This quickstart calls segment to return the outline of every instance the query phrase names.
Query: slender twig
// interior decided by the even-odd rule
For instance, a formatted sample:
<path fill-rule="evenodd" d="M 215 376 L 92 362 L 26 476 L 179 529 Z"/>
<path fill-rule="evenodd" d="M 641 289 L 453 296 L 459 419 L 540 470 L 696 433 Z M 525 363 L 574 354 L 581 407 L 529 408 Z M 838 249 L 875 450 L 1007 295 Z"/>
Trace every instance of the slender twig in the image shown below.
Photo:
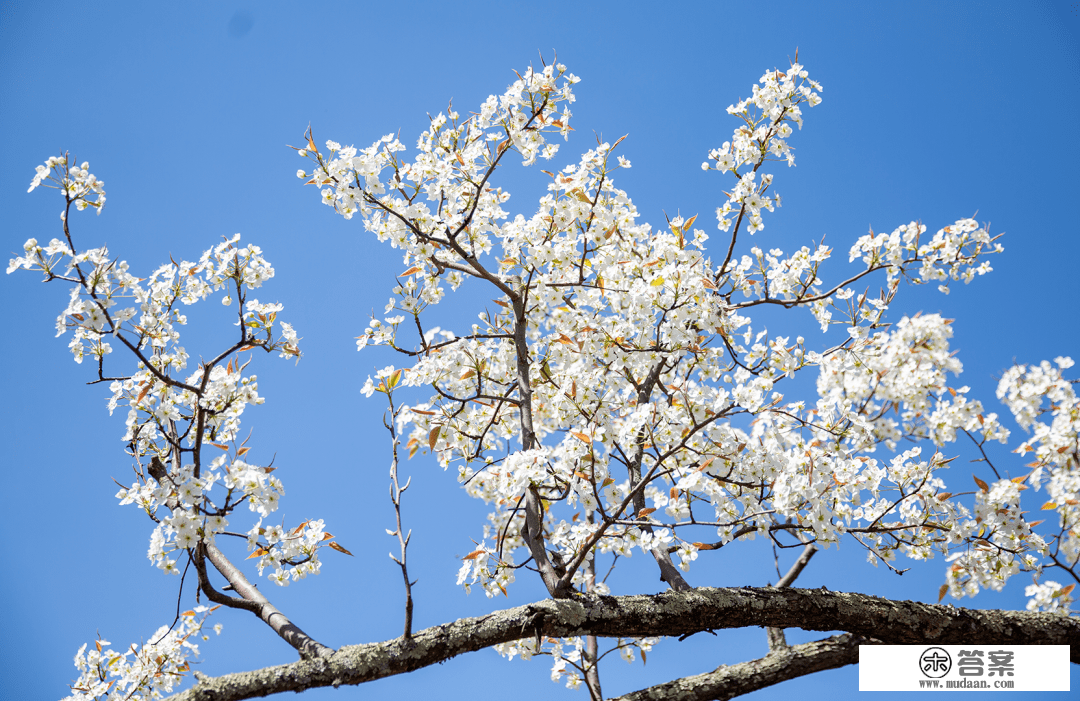
<path fill-rule="evenodd" d="M 784 576 L 780 578 L 774 586 L 778 588 L 790 587 L 808 564 L 810 560 L 817 551 L 817 547 L 812 543 L 807 543 L 801 555 Z M 766 627 L 770 655 L 788 648 L 784 629 L 777 627 Z"/>
<path fill-rule="evenodd" d="M 603 701 L 599 673 L 599 652 L 597 635 L 585 635 L 584 666 L 584 678 L 592 701 Z M 595 551 L 593 551 L 587 560 L 585 566 L 585 592 L 592 595 L 595 590 L 596 579 L 595 560 Z M 594 519 L 591 510 L 587 515 L 587 521 L 591 523 Z"/>
<path fill-rule="evenodd" d="M 412 533 L 411 529 L 407 534 L 403 534 L 401 511 L 401 497 L 411 484 L 411 477 L 409 477 L 404 487 L 400 486 L 398 476 L 398 447 L 400 442 L 396 430 L 397 410 L 394 405 L 392 397 L 392 388 L 388 387 L 387 396 L 390 406 L 391 421 L 384 420 L 384 425 L 391 435 L 392 449 L 392 461 L 390 471 L 390 497 L 394 507 L 396 520 L 396 530 L 390 535 L 395 535 L 399 542 L 400 558 L 390 554 L 391 559 L 400 566 L 403 578 L 405 591 L 405 610 L 403 638 L 408 639 L 412 637 L 413 599 L 411 591 L 414 581 L 410 581 L 407 568 L 407 549 Z"/>

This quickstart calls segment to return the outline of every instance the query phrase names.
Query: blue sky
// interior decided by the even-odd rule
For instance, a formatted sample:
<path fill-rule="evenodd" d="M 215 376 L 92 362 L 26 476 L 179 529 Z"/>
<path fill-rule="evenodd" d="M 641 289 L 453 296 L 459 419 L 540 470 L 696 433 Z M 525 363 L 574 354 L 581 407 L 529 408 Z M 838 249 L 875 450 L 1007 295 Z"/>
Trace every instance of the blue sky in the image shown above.
<path fill-rule="evenodd" d="M 921 218 L 931 231 L 972 214 L 1005 235 L 994 273 L 943 296 L 931 289 L 905 288 L 891 315 L 938 312 L 956 319 L 954 338 L 972 393 L 998 412 L 994 378 L 1013 363 L 1080 354 L 1075 263 L 1080 257 L 1075 209 L 1080 19 L 1076 2 L 727 3 L 588 2 L 541 7 L 519 3 L 20 3 L 0 0 L 0 126 L 6 138 L 0 176 L 3 246 L 15 253 L 27 237 L 58 237 L 61 200 L 53 191 L 26 192 L 35 164 L 68 149 L 107 184 L 105 213 L 72 217 L 77 244 L 101 245 L 146 273 L 174 256 L 190 259 L 236 231 L 263 248 L 278 274 L 259 296 L 279 301 L 304 340 L 300 364 L 267 358 L 256 361 L 264 406 L 244 415 L 260 457 L 281 467 L 287 523 L 320 517 L 356 558 L 327 553 L 322 576 L 282 589 L 261 585 L 277 606 L 322 642 L 334 647 L 397 636 L 401 618 L 400 577 L 387 557 L 392 513 L 386 494 L 388 453 L 379 400 L 364 400 L 358 389 L 373 368 L 394 361 L 373 349 L 357 355 L 353 339 L 385 302 L 401 257 L 364 235 L 361 224 L 336 217 L 293 174 L 304 165 L 291 149 L 310 123 L 317 137 L 363 146 L 391 131 L 408 144 L 451 99 L 464 113 L 505 88 L 517 71 L 553 52 L 579 77 L 572 135 L 553 165 L 572 163 L 600 132 L 608 141 L 629 133 L 620 150 L 634 165 L 618 178 L 648 222 L 661 223 L 665 212 L 712 216 L 726 181 L 699 168 L 708 150 L 728 139 L 736 123 L 724 112 L 770 67 L 785 67 L 794 53 L 826 90 L 793 139 L 799 166 L 777 170 L 774 187 L 785 199 L 753 244 L 790 250 L 825 236 L 842 253 L 859 236 Z M 93 369 L 75 364 L 52 326 L 68 291 L 23 274 L 0 277 L 0 297 L 7 301 L 2 383 L 5 570 L 0 589 L 7 613 L 0 665 L 4 699 L 55 699 L 66 695 L 74 652 L 98 633 L 122 647 L 172 620 L 179 579 L 161 576 L 144 557 L 151 523 L 133 508 L 115 506 L 113 478 L 130 482 L 121 415 L 107 416 L 104 386 L 85 386 Z M 420 628 L 543 597 L 537 583 L 521 581 L 502 602 L 456 589 L 453 574 L 479 534 L 484 511 L 426 457 L 403 466 L 414 478 L 405 506 Z M 588 698 L 550 683 L 545 660 L 507 663 L 487 650 L 411 675 L 356 688 L 308 692 L 304 699 L 467 698 L 511 690 L 519 699 Z M 609 696 L 765 653 L 765 633 L 752 629 L 659 644 L 646 667 L 605 660 L 602 677 Z M 915 563 L 903 578 L 871 567 L 851 544 L 816 557 L 798 584 L 933 602 L 943 578 L 944 562 Z M 213 675 L 292 661 L 295 653 L 247 613 L 220 611 L 224 634 L 204 644 L 201 671 Z M 759 541 L 728 550 L 690 573 L 694 585 L 762 585 L 775 578 L 770 548 Z M 760 691 L 758 699 L 845 697 L 858 689 L 855 666 Z M 193 310 L 188 351 L 212 356 L 229 323 L 210 306 Z M 513 165 L 501 183 L 513 193 L 509 211 L 531 215 L 545 176 Z M 957 605 L 1016 608 L 1024 605 L 1022 574 L 1007 588 Z M 615 593 L 657 591 L 655 572 L 637 556 Z M 464 306 L 448 325 L 473 318 L 477 309 Z M 948 479 L 971 481 L 961 459 Z M 836 255 L 833 280 L 846 270 L 846 256 Z M 779 315 L 769 330 L 794 329 Z M 194 603 L 190 581 L 183 606 Z"/>

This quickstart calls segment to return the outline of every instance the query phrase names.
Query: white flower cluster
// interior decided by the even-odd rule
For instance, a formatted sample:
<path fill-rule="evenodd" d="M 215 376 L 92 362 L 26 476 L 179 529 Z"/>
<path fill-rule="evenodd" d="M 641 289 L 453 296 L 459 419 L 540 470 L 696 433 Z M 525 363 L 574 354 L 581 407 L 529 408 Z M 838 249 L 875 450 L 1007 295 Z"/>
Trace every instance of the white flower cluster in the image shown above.
<path fill-rule="evenodd" d="M 488 598 L 492 598 L 500 593 L 507 595 L 506 587 L 515 581 L 516 577 L 512 562 L 507 562 L 499 559 L 498 554 L 482 542 L 478 548 L 464 558 L 457 577 L 457 584 L 464 587 L 466 592 L 471 591 L 471 586 L 479 580 Z"/>
<path fill-rule="evenodd" d="M 104 247 L 76 253 L 65 227 L 65 240 L 54 239 L 45 247 L 32 238 L 24 244 L 23 255 L 10 261 L 7 273 L 20 269 L 41 271 L 47 280 L 58 279 L 74 283 L 67 306 L 57 319 L 57 336 L 72 330 L 71 350 L 77 363 L 89 356 L 97 361 L 100 381 L 111 380 L 110 413 L 122 404 L 128 406 L 124 439 L 136 459 L 162 459 L 162 472 L 141 468 L 135 483 L 116 494 L 121 504 L 135 503 L 158 521 L 151 537 L 148 558 L 165 573 L 178 573 L 176 554 L 213 539 L 228 526 L 228 516 L 243 503 L 260 518 L 248 531 L 248 547 L 259 556 L 258 571 L 271 568 L 271 580 L 281 585 L 319 571 L 318 547 L 330 537 L 319 520 L 309 520 L 287 533 L 278 526 L 263 528 L 262 518 L 277 510 L 285 489 L 270 469 L 251 465 L 240 459 L 250 448 L 240 447 L 231 461 L 227 454 L 204 462 L 202 452 L 210 445 L 226 451 L 239 434 L 241 417 L 248 406 L 263 404 L 255 375 L 247 374 L 239 353 L 254 349 L 277 352 L 283 357 L 299 358 L 298 337 L 291 324 L 277 321 L 283 305 L 246 298 L 275 274 L 258 245 L 241 245 L 239 233 L 203 253 L 198 261 L 171 261 L 143 279 L 132 274 L 126 262 L 113 260 Z M 181 308 L 192 305 L 222 291 L 224 304 L 238 299 L 240 337 L 226 352 L 186 374 L 189 355 L 180 342 L 180 328 L 188 322 Z M 58 180 L 50 169 L 60 169 L 66 198 L 81 209 L 88 203 L 99 208 L 104 197 L 90 203 L 88 193 L 101 191 L 101 182 L 88 173 L 86 165 L 68 168 L 65 156 L 39 166 L 30 190 L 48 179 Z M 137 357 L 135 373 L 120 379 L 104 378 L 101 364 L 117 342 Z M 178 464 L 173 456 L 191 454 L 192 460 Z M 155 516 L 162 505 L 170 510 L 168 517 Z"/>
<path fill-rule="evenodd" d="M 163 698 L 171 693 L 180 684 L 185 672 L 190 670 L 190 659 L 199 656 L 199 647 L 193 640 L 200 636 L 206 641 L 209 637 L 202 633 L 206 619 L 217 607 L 198 606 L 182 613 L 175 628 L 161 627 L 151 637 L 151 642 L 139 646 L 132 644 L 128 650 L 122 653 L 106 647 L 110 642 L 98 639 L 89 651 L 84 643 L 75 657 L 75 665 L 81 676 L 71 685 L 72 693 L 63 701 L 95 701 L 110 697 L 146 701 Z M 223 626 L 217 623 L 212 629 L 219 635 Z"/>
<path fill-rule="evenodd" d="M 904 274 L 917 263 L 921 264 L 918 270 L 919 282 L 945 281 L 938 289 L 948 294 L 947 280 L 961 280 L 968 284 L 977 275 L 983 275 L 993 270 L 987 261 L 976 264 L 980 255 L 991 252 L 1000 253 L 1004 249 L 989 232 L 971 218 L 960 220 L 938 231 L 930 241 L 922 243 L 921 238 L 927 227 L 916 222 L 902 225 L 889 234 L 869 234 L 861 237 L 851 248 L 849 261 L 853 261 L 861 256 L 864 263 L 869 267 L 887 266 L 889 283 Z"/>
<path fill-rule="evenodd" d="M 563 681 L 568 689 L 580 689 L 583 682 L 588 663 L 584 656 L 585 642 L 581 636 L 568 638 L 563 638 L 525 639 L 494 645 L 495 650 L 509 661 L 518 655 L 523 660 L 529 660 L 538 655 L 546 655 L 552 657 L 551 680 L 556 683 Z M 658 638 L 645 637 L 641 638 L 618 639 L 614 648 L 627 663 L 633 663 L 636 659 L 635 649 L 640 653 L 644 664 L 648 653 L 659 640 Z"/>
<path fill-rule="evenodd" d="M 74 205 L 80 212 L 88 206 L 93 207 L 100 215 L 106 201 L 104 183 L 89 172 L 89 163 L 85 162 L 80 165 L 69 164 L 69 156 L 65 154 L 48 158 L 44 165 L 37 166 L 35 175 L 27 192 L 29 193 L 44 183 L 48 187 L 61 190 L 68 205 Z M 66 219 L 67 209 L 60 216 Z M 50 180 L 55 185 L 49 185 Z"/>
<path fill-rule="evenodd" d="M 791 123 L 803 128 L 801 105 L 817 106 L 822 101 L 818 93 L 824 89 L 820 84 L 810 79 L 801 65 L 795 63 L 785 73 L 775 70 L 766 72 L 752 88 L 752 96 L 728 107 L 727 112 L 743 120 L 744 124 L 736 129 L 731 141 L 709 152 L 710 161 L 702 163 L 702 170 L 731 171 L 739 181 L 730 192 L 725 192 L 727 200 L 716 212 L 719 230 L 729 231 L 734 221 L 740 222 L 746 217 L 748 233 L 753 234 L 764 229 L 760 210 L 774 211 L 774 207 L 780 206 L 780 197 L 776 193 L 766 194 L 773 181 L 772 174 L 762 174 L 759 180 L 757 171 L 769 157 L 786 160 L 789 167 L 794 166 L 795 156 L 787 141 L 793 131 Z M 745 172 L 738 171 L 745 166 Z"/>
<path fill-rule="evenodd" d="M 1074 588 L 1075 584 L 1064 587 L 1056 581 L 1048 581 L 1042 584 L 1033 584 L 1026 587 L 1025 594 L 1030 598 L 1026 609 L 1030 611 L 1042 611 L 1060 614 L 1068 614 L 1073 600 L 1071 593 Z"/>
<path fill-rule="evenodd" d="M 1077 380 L 1067 380 L 1062 373 L 1075 365 L 1071 357 L 1057 357 L 1053 365 L 1045 360 L 1037 365 L 1017 365 L 1006 372 L 999 383 L 997 395 L 1009 408 L 1018 423 L 1031 436 L 1014 451 L 1022 456 L 1034 451 L 1035 460 L 1026 464 L 1032 470 L 1025 478 L 1031 487 L 1045 489 L 1050 499 L 1040 508 L 1057 512 L 1059 530 L 1053 541 L 1053 557 L 1055 564 L 1063 563 L 1067 568 L 1080 561 L 1080 403 L 1075 388 Z M 1059 606 L 1066 606 L 1069 599 L 1059 601 Z"/>
<path fill-rule="evenodd" d="M 518 549 L 528 547 L 523 504 L 530 492 L 542 498 L 541 536 L 550 558 L 581 591 L 606 592 L 608 587 L 583 573 L 585 560 L 628 556 L 639 549 L 688 571 L 693 560 L 736 539 L 798 539 L 828 547 L 848 535 L 867 550 L 872 563 L 893 561 L 899 552 L 917 560 L 948 556 L 948 588 L 957 596 L 1002 586 L 1012 573 L 1039 569 L 1049 547 L 1020 509 L 1020 480 L 982 480 L 974 501 L 952 496 L 943 475 L 951 460 L 939 451 L 965 435 L 978 444 L 1008 441 L 1009 431 L 965 388 L 947 383 L 963 369 L 948 347 L 952 321 L 933 314 L 902 318 L 890 328 L 885 316 L 903 278 L 917 282 L 965 280 L 990 270 L 983 257 L 1003 249 L 972 219 L 961 219 L 925 241 L 925 226 L 912 222 L 887 235 L 864 235 L 850 250 L 864 267 L 842 284 L 827 289 L 818 273 L 833 251 L 822 243 L 792 254 L 755 247 L 714 266 L 693 217 L 675 217 L 662 231 L 640 223 L 633 203 L 612 177 L 630 162 L 612 153 L 619 144 L 602 143 L 555 173 L 534 215 L 510 217 L 501 207 L 510 196 L 493 181 L 502 153 L 513 144 L 531 163 L 546 131 L 558 126 L 555 103 L 572 99 L 569 83 L 555 85 L 563 66 L 526 76 L 468 120 L 439 116 L 420 137 L 415 161 L 402 160 L 403 144 L 385 137 L 363 153 L 330 143 L 331 158 L 321 155 L 311 140 L 302 153 L 318 164 L 312 178 L 343 217 L 362 211 L 366 228 L 404 252 L 404 270 L 381 319 L 373 319 L 357 346 L 387 345 L 412 357 L 410 367 L 379 370 L 363 392 L 387 391 L 388 384 L 435 390 L 397 415 L 398 430 L 408 434 L 409 455 L 427 448 L 455 470 L 468 493 L 492 505 L 481 546 L 464 559 L 457 582 L 467 588 L 479 582 L 492 597 L 513 582 Z M 710 154 L 714 168 L 740 178 L 718 215 L 724 230 L 759 232 L 761 210 L 777 206 L 770 175 L 757 172 L 769 156 L 794 162 L 786 140 L 802 120 L 801 105 L 818 105 L 820 86 L 797 64 L 786 72 L 768 71 L 750 97 L 728 110 L 744 121 L 731 141 Z M 746 311 L 762 304 L 809 308 L 822 326 L 845 325 L 848 339 L 822 352 L 809 349 L 806 341 L 753 329 Z M 487 281 L 497 298 L 466 334 L 424 329 L 426 313 L 444 297 L 443 281 L 455 290 L 467 277 Z M 788 379 L 807 367 L 818 367 L 817 400 L 791 402 L 780 394 Z M 1034 438 L 1045 461 L 1070 440 L 1066 429 L 1045 427 Z M 848 287 L 862 277 L 884 269 L 886 287 L 877 298 Z M 1061 414 L 1070 411 L 1063 384 L 1032 378 Z M 896 454 L 903 441 L 930 441 L 937 450 L 926 460 L 920 445 Z M 1079 486 L 1062 483 L 1061 494 L 1076 494 Z M 401 339 L 418 328 L 417 346 Z M 1074 508 L 1062 497 L 1054 508 Z"/>

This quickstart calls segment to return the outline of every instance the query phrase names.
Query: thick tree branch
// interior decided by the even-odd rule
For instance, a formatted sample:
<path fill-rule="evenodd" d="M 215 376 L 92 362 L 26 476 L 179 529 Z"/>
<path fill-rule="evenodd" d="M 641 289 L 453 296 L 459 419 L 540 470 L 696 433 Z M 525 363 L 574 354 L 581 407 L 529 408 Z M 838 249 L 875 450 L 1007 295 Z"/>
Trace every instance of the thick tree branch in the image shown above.
<path fill-rule="evenodd" d="M 538 636 L 565 637 L 590 634 L 606 637 L 678 636 L 704 631 L 751 626 L 795 627 L 821 631 L 840 630 L 892 644 L 957 644 L 974 640 L 989 644 L 1071 644 L 1073 663 L 1080 663 L 1080 620 L 1053 614 L 990 610 L 985 611 L 886 599 L 860 594 L 787 588 L 701 588 L 686 592 L 667 591 L 661 594 L 616 597 L 578 596 L 573 599 L 547 600 L 417 631 L 412 638 L 344 647 L 330 656 L 214 678 L 206 678 L 191 689 L 171 697 L 174 701 L 231 701 L 324 686 L 352 685 L 409 672 L 503 642 Z"/>
<path fill-rule="evenodd" d="M 245 609 L 255 614 L 269 626 L 284 640 L 298 651 L 302 659 L 332 655 L 333 650 L 313 639 L 291 621 L 251 584 L 240 570 L 233 565 L 215 545 L 203 542 L 195 550 L 195 561 L 199 576 L 200 588 L 212 602 L 232 607 Z M 230 597 L 214 589 L 207 576 L 203 562 L 204 556 L 229 581 L 231 588 L 243 598 Z"/>
<path fill-rule="evenodd" d="M 844 634 L 822 640 L 786 648 L 778 652 L 772 652 L 765 657 L 731 666 L 722 666 L 708 673 L 686 677 L 615 698 L 608 701 L 723 701 L 792 679 L 821 671 L 859 663 L 859 644 L 866 644 L 869 640 L 860 636 Z"/>

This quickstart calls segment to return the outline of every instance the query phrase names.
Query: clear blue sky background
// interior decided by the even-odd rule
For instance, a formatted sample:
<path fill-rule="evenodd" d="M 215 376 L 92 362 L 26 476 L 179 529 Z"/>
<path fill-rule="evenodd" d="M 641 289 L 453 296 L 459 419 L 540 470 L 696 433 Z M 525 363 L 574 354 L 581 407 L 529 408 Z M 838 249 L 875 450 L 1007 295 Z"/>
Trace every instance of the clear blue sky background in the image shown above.
<path fill-rule="evenodd" d="M 727 180 L 699 169 L 707 151 L 729 138 L 736 122 L 723 111 L 770 67 L 786 67 L 794 52 L 826 90 L 794 139 L 799 167 L 775 169 L 784 204 L 753 243 L 790 250 L 824 236 L 843 254 L 857 236 L 922 218 L 931 231 L 973 213 L 1007 236 L 993 274 L 947 296 L 907 287 L 892 316 L 923 310 L 953 316 L 965 383 L 996 412 L 995 376 L 1013 363 L 1070 355 L 1079 360 L 1077 259 L 1078 2 L 731 3 L 582 2 L 548 5 L 474 2 L 320 3 L 235 2 L 135 3 L 1 2 L 0 7 L 0 202 L 4 250 L 18 252 L 25 238 L 59 236 L 60 197 L 52 191 L 25 192 L 36 164 L 66 148 L 108 185 L 105 213 L 73 217 L 76 240 L 83 248 L 105 243 L 143 275 L 173 256 L 191 258 L 235 231 L 262 246 L 278 273 L 258 298 L 281 301 L 304 340 L 300 364 L 260 357 L 256 368 L 267 404 L 245 415 L 259 461 L 275 455 L 287 492 L 282 512 L 288 524 L 320 517 L 356 558 L 326 552 L 323 575 L 283 589 L 261 585 L 277 606 L 331 647 L 396 637 L 401 621 L 401 577 L 387 557 L 392 512 L 386 494 L 388 452 L 378 399 L 364 400 L 358 390 L 371 369 L 393 359 L 353 347 L 371 309 L 381 310 L 401 258 L 331 212 L 293 174 L 303 164 L 285 144 L 299 144 L 309 122 L 318 138 L 364 145 L 393 130 L 408 144 L 451 97 L 463 112 L 505 89 L 513 73 L 553 51 L 580 77 L 572 137 L 554 163 L 561 168 L 592 144 L 594 130 L 611 139 L 630 133 L 621 150 L 635 166 L 618 178 L 649 222 L 663 222 L 663 212 L 702 213 L 717 248 L 724 237 L 709 223 Z M 133 507 L 116 507 L 112 477 L 130 482 L 121 415 L 107 416 L 104 386 L 86 387 L 93 368 L 75 365 L 52 327 L 68 291 L 24 273 L 0 278 L 0 298 L 6 300 L 2 392 L 4 577 L 0 578 L 6 633 L 0 637 L 0 699 L 56 699 L 66 694 L 74 651 L 98 632 L 121 648 L 172 619 L 179 579 L 163 577 L 144 559 L 151 523 Z M 521 580 L 505 601 L 465 595 L 452 581 L 485 513 L 426 457 L 404 465 L 414 478 L 404 509 L 413 540 L 418 628 L 543 597 L 538 584 Z M 519 699 L 587 698 L 549 682 L 547 660 L 508 663 L 485 650 L 424 671 L 358 688 L 307 692 L 305 699 L 471 698 L 512 693 Z M 765 654 L 765 632 L 753 629 L 661 643 L 643 668 L 610 657 L 601 670 L 609 696 Z M 933 602 L 946 567 L 940 559 L 914 567 L 902 577 L 866 565 L 860 548 L 850 543 L 816 557 L 799 584 Z M 221 610 L 225 633 L 205 644 L 202 671 L 214 675 L 295 660 L 294 652 L 249 614 Z M 761 585 L 776 578 L 769 549 L 759 541 L 701 557 L 689 580 L 696 585 Z M 764 690 L 757 699 L 849 697 L 857 693 L 857 668 L 849 667 Z M 229 326 L 218 305 L 193 308 L 186 346 L 193 356 L 214 354 Z M 545 177 L 512 164 L 506 180 L 512 213 L 532 214 Z M 639 555 L 615 586 L 616 593 L 657 591 L 656 574 Z M 1021 608 L 1028 577 L 1021 576 L 1003 594 L 988 593 L 962 606 Z M 968 488 L 972 467 L 959 459 L 946 478 Z M 1003 449 L 994 454 L 1015 476 L 1023 467 Z M 777 334 L 801 329 L 777 317 L 769 326 Z M 847 271 L 845 254 L 836 256 L 830 280 Z M 477 308 L 461 308 L 457 324 L 474 317 Z M 184 607 L 193 604 L 193 579 L 184 592 Z"/>

